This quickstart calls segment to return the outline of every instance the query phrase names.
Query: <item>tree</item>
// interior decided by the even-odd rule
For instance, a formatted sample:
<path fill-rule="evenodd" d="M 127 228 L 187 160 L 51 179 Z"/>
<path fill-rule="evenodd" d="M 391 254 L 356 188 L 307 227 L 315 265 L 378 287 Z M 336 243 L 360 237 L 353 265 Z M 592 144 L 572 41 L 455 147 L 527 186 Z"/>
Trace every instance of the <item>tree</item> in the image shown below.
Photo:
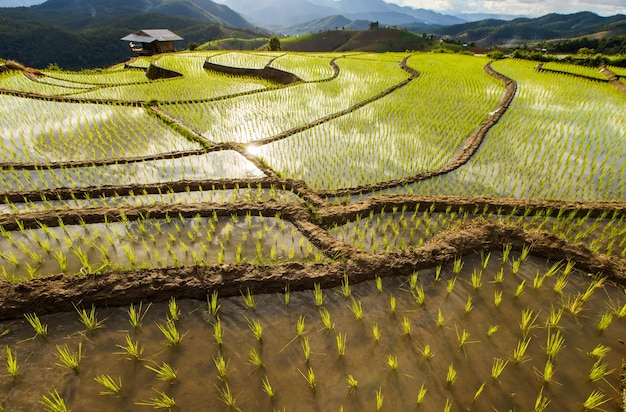
<path fill-rule="evenodd" d="M 199 45 L 198 44 L 197 42 L 190 42 L 188 45 L 188 49 L 191 51 L 193 51 L 197 49 Z"/>
<path fill-rule="evenodd" d="M 274 36 L 270 38 L 268 44 L 268 50 L 271 51 L 281 51 L 282 49 L 281 43 L 278 37 L 276 36 Z"/>

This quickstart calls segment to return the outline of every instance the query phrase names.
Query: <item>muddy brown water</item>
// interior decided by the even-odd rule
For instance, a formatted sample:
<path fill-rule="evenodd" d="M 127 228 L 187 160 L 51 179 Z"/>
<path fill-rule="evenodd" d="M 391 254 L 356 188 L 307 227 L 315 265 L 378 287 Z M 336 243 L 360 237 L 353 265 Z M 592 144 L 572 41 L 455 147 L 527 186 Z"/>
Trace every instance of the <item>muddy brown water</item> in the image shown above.
<path fill-rule="evenodd" d="M 410 281 L 406 276 L 382 279 L 383 291 L 379 294 L 375 280 L 351 286 L 351 298 L 345 299 L 340 288 L 323 290 L 324 307 L 330 314 L 334 329 L 325 331 L 312 291 L 291 292 L 288 307 L 282 294 L 255 295 L 255 310 L 247 309 L 241 297 L 221 298 L 219 315 L 224 332 L 223 345 L 217 345 L 213 337 L 212 317 L 207 313 L 206 301 L 178 300 L 182 318 L 175 324 L 184 337 L 179 347 L 170 347 L 154 322 L 165 323 L 168 311 L 166 303 L 152 304 L 139 330 L 131 330 L 125 308 L 97 308 L 98 317 L 105 325 L 94 333 L 85 331 L 75 312 L 44 316 L 40 319 L 49 325 L 49 339 L 32 338 L 34 331 L 23 319 L 0 324 L 8 332 L 0 341 L 16 352 L 21 371 L 16 381 L 7 376 L 0 377 L 0 400 L 7 410 L 21 411 L 40 410 L 39 397 L 56 388 L 72 410 L 129 411 L 150 409 L 135 403 L 157 396 L 156 389 L 174 398 L 181 410 L 228 410 L 217 392 L 225 383 L 219 380 L 213 358 L 220 353 L 229 361 L 227 380 L 239 410 L 325 411 L 330 410 L 376 410 L 376 391 L 382 391 L 384 410 L 414 410 L 421 384 L 428 389 L 420 410 L 442 410 L 448 398 L 452 403 L 452 410 L 532 410 L 539 392 L 551 400 L 548 410 L 579 410 L 592 390 L 601 390 L 609 400 L 603 407 L 612 411 L 618 403 L 619 372 L 625 351 L 624 320 L 616 317 L 602 334 L 596 328 L 601 315 L 625 304 L 624 290 L 606 283 L 595 291 L 578 316 L 564 312 L 558 327 L 566 342 L 556 357 L 554 378 L 547 384 L 542 377 L 546 358 L 547 321 L 552 306 L 558 310 L 567 299 L 586 291 L 592 279 L 584 273 L 573 271 L 561 295 L 552 290 L 562 269 L 535 290 L 532 280 L 555 263 L 532 257 L 522 263 L 518 273 L 513 275 L 511 262 L 502 262 L 502 255 L 494 253 L 482 275 L 482 285 L 476 292 L 469 282 L 472 272 L 482 267 L 478 254 L 467 256 L 451 294 L 445 288 L 454 275 L 451 264 L 443 267 L 440 281 L 434 282 L 433 269 L 420 270 L 417 283 L 425 289 L 425 305 L 419 305 L 409 292 Z M 530 309 L 537 318 L 529 333 L 530 343 L 524 360 L 517 364 L 512 360 L 513 350 L 522 336 L 519 324 L 523 309 Z M 80 341 L 84 348 L 78 376 L 58 364 L 56 344 L 76 350 Z M 593 383 L 587 376 L 596 359 L 587 354 L 600 343 L 611 349 L 602 360 L 611 374 Z M 119 398 L 99 394 L 103 388 L 93 380 L 99 373 L 122 379 L 123 392 Z M 144 347 L 143 361 L 130 361 L 119 353 L 127 333 Z M 155 373 L 144 367 L 169 362 L 178 372 L 178 380 L 172 384 L 156 379 Z M 312 348 L 309 363 L 305 362 L 301 340 L 295 336 L 298 317 L 305 317 L 305 334 Z M 494 358 L 510 360 L 499 379 L 490 378 Z M 247 320 L 258 320 L 264 329 L 262 342 L 255 340 Z M 362 303 L 365 315 L 358 321 L 349 308 L 352 297 Z M 253 348 L 260 354 L 265 365 L 261 370 L 250 363 L 247 355 Z M 318 382 L 313 392 L 301 374 L 311 367 Z M 342 358 L 337 354 L 336 335 L 346 335 L 346 352 Z M 272 401 L 263 391 L 261 381 L 266 375 L 276 394 Z M 445 383 L 450 363 L 459 375 L 452 386 Z M 359 382 L 355 393 L 351 395 L 346 380 L 350 374 Z M 427 361 L 420 352 L 429 343 L 435 357 Z M 395 372 L 388 366 L 388 355 L 397 356 L 398 368 Z M 503 293 L 503 301 L 497 309 L 492 297 L 497 290 Z M 499 269 L 504 268 L 503 284 L 492 282 Z M 403 334 L 402 323 L 405 316 L 411 326 L 410 335 Z M 513 297 L 518 286 L 525 279 L 526 287 L 518 298 Z M 380 340 L 376 342 L 371 331 L 375 323 L 380 329 Z M 469 332 L 468 342 L 460 348 L 458 336 Z M 465 312 L 468 295 L 472 297 L 473 310 Z M 397 299 L 395 314 L 390 309 L 390 296 Z M 489 338 L 486 333 L 493 324 L 500 328 Z M 443 327 L 436 324 L 439 309 L 444 317 Z M 484 382 L 485 387 L 474 403 L 474 395 Z M 512 252 L 511 259 L 519 259 L 519 253 Z"/>

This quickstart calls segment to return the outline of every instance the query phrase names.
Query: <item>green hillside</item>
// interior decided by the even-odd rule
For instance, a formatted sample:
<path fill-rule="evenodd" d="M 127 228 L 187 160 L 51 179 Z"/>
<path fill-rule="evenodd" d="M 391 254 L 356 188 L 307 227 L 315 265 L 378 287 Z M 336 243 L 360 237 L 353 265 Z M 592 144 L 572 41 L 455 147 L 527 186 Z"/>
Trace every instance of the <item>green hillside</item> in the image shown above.
<path fill-rule="evenodd" d="M 294 51 L 328 52 L 335 51 L 369 51 L 376 52 L 418 50 L 426 50 L 433 47 L 434 43 L 420 35 L 407 31 L 393 29 L 355 30 L 334 30 L 323 32 L 291 37 L 282 40 L 283 50 Z"/>

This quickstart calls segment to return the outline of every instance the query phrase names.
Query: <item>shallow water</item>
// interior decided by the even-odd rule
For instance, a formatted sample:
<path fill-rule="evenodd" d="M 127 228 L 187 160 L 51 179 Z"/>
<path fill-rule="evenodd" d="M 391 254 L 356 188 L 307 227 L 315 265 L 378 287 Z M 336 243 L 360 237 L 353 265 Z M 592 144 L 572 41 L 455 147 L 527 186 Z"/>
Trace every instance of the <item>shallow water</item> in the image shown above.
<path fill-rule="evenodd" d="M 91 274 L 101 269 L 124 268 L 163 267 L 202 264 L 254 262 L 259 263 L 272 263 L 293 259 L 303 261 L 322 260 L 323 256 L 290 222 L 272 217 L 246 216 L 226 218 L 216 216 L 208 218 L 199 217 L 184 219 L 174 217 L 167 219 L 146 219 L 130 222 L 77 225 L 4 233 L 0 240 L 0 272 L 7 279 L 12 280 L 60 273 L 73 274 L 86 271 Z"/>
<path fill-rule="evenodd" d="M 324 290 L 324 306 L 330 314 L 335 329 L 325 331 L 312 291 L 292 292 L 288 307 L 278 295 L 255 295 L 255 310 L 247 310 L 241 297 L 221 299 L 220 319 L 224 334 L 223 345 L 216 345 L 205 301 L 178 301 L 182 314 L 176 326 L 185 336 L 178 347 L 170 347 L 154 322 L 166 322 L 167 304 L 153 304 L 138 331 L 129 330 L 125 308 L 98 308 L 98 319 L 104 319 L 104 327 L 95 333 L 84 332 L 75 312 L 42 317 L 50 327 L 49 339 L 25 340 L 35 333 L 23 319 L 1 324 L 11 331 L 0 340 L 17 353 L 21 373 L 16 381 L 6 376 L 0 377 L 0 400 L 9 411 L 37 410 L 40 396 L 56 388 L 72 410 L 142 410 L 134 403 L 158 396 L 152 387 L 174 398 L 181 410 L 228 410 L 217 393 L 225 384 L 219 380 L 213 360 L 220 352 L 228 361 L 227 382 L 240 410 L 326 411 L 331 410 L 375 410 L 377 390 L 383 394 L 383 410 L 413 410 L 421 384 L 428 388 L 421 410 L 442 410 L 448 398 L 452 403 L 452 410 L 532 410 L 539 392 L 550 399 L 549 410 L 578 410 L 594 388 L 602 391 L 611 400 L 603 406 L 611 411 L 618 399 L 619 373 L 624 346 L 624 320 L 615 317 L 604 333 L 597 332 L 598 318 L 613 307 L 624 305 L 624 291 L 606 284 L 595 291 L 578 316 L 563 313 L 559 326 L 566 343 L 555 359 L 556 373 L 550 383 L 544 383 L 542 375 L 546 359 L 546 322 L 552 305 L 558 309 L 563 299 L 586 290 L 591 279 L 573 271 L 561 296 L 552 290 L 559 272 L 536 289 L 532 285 L 537 272 L 543 274 L 553 263 L 529 257 L 514 276 L 511 266 L 494 254 L 483 274 L 482 285 L 476 292 L 468 281 L 473 270 L 481 268 L 479 256 L 468 256 L 450 295 L 445 288 L 453 274 L 450 266 L 443 268 L 440 281 L 434 282 L 434 269 L 420 272 L 417 284 L 425 288 L 425 305 L 419 305 L 408 291 L 410 282 L 407 278 L 384 278 L 382 294 L 378 292 L 374 281 L 351 286 L 352 297 L 363 303 L 364 319 L 356 320 L 339 288 Z M 512 359 L 513 350 L 522 335 L 519 325 L 523 309 L 532 309 L 536 326 L 529 330 L 530 345 L 523 361 L 517 364 Z M 82 340 L 83 355 L 78 376 L 57 364 L 55 344 L 66 344 L 74 351 Z M 610 348 L 604 359 L 612 373 L 595 383 L 586 377 L 595 360 L 586 353 L 600 343 Z M 123 380 L 123 395 L 118 398 L 98 394 L 103 388 L 92 379 L 101 372 Z M 178 380 L 172 384 L 157 380 L 155 374 L 143 366 L 166 361 L 178 370 Z M 144 347 L 143 361 L 126 360 L 116 345 L 123 345 L 126 332 Z M 301 340 L 295 335 L 298 317 L 305 316 L 305 336 L 309 340 L 311 351 L 309 363 L 305 362 Z M 494 357 L 510 360 L 498 380 L 490 377 Z M 263 329 L 262 343 L 255 339 L 246 320 L 258 319 Z M 249 363 L 248 354 L 254 347 L 266 365 L 261 370 Z M 336 335 L 346 333 L 346 352 L 342 358 L 337 354 Z M 277 395 L 272 400 L 263 392 L 261 382 L 266 375 Z M 318 382 L 313 391 L 301 374 L 311 367 Z M 445 383 L 450 363 L 459 375 L 452 386 Z M 359 383 L 352 396 L 345 380 L 351 374 Z M 426 361 L 420 350 L 429 343 L 435 357 Z M 521 296 L 514 298 L 515 289 L 523 279 L 528 283 Z M 503 301 L 497 309 L 493 301 L 494 291 L 503 291 Z M 502 266 L 504 270 L 503 284 L 490 282 Z M 388 355 L 397 356 L 398 368 L 395 372 L 388 365 Z M 402 321 L 406 317 L 411 326 L 410 335 L 403 334 Z M 375 323 L 382 331 L 377 343 L 371 331 Z M 397 300 L 396 312 L 391 314 L 389 301 L 392 294 Z M 491 325 L 499 325 L 499 330 L 489 338 L 486 333 Z M 472 297 L 473 310 L 464 313 L 468 295 Z M 460 347 L 458 335 L 470 333 L 466 343 Z M 444 316 L 443 327 L 436 324 L 439 308 Z M 485 382 L 484 390 L 473 403 L 474 393 Z"/>

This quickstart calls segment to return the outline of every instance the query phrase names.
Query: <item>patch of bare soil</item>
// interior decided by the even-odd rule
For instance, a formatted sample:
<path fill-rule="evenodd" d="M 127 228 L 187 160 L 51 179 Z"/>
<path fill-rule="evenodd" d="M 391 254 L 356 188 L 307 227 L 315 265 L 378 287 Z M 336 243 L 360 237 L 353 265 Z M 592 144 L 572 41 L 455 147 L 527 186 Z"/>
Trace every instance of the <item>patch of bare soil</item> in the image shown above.
<path fill-rule="evenodd" d="M 292 73 L 277 69 L 270 66 L 267 66 L 262 69 L 244 68 L 220 65 L 219 64 L 211 63 L 208 59 L 204 64 L 204 69 L 239 76 L 255 77 L 265 79 L 277 83 L 286 85 L 295 83 L 302 82 L 302 79 Z"/>
<path fill-rule="evenodd" d="M 288 283 L 291 290 L 311 289 L 316 282 L 325 287 L 338 286 L 346 273 L 352 284 L 379 277 L 406 276 L 418 270 L 449 262 L 457 257 L 481 250 L 501 249 L 503 244 L 511 244 L 515 250 L 528 244 L 532 245 L 531 254 L 553 260 L 568 259 L 576 263 L 577 268 L 593 273 L 602 273 L 621 285 L 626 285 L 623 262 L 612 260 L 592 252 L 580 244 L 572 245 L 552 235 L 478 220 L 441 234 L 423 247 L 403 253 L 394 253 L 382 255 L 371 255 L 354 251 L 343 261 L 326 264 L 312 264 L 290 263 L 268 266 L 246 264 L 155 269 L 71 277 L 59 275 L 12 284 L 0 279 L 0 319 L 19 318 L 25 313 L 34 312 L 41 314 L 72 310 L 74 304 L 105 306 L 120 306 L 140 301 L 164 301 L 171 297 L 203 299 L 214 290 L 219 291 L 220 296 L 234 296 L 249 287 L 255 293 L 281 292 Z"/>

